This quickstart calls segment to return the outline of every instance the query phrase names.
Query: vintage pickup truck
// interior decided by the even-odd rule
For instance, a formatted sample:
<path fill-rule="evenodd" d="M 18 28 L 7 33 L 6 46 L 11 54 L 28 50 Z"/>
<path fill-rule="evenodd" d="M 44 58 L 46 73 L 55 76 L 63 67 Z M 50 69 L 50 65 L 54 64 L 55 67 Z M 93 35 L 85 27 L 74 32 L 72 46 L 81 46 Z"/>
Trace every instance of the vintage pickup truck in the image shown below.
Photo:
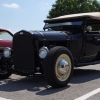
<path fill-rule="evenodd" d="M 49 85 L 53 87 L 62 87 L 67 85 L 72 77 L 74 67 L 87 66 L 85 65 L 99 64 L 100 62 L 100 12 L 91 12 L 89 13 L 83 13 L 66 15 L 50 19 L 44 20 L 45 24 L 43 28 L 45 30 L 43 31 L 33 31 L 21 30 L 14 34 L 13 41 L 13 52 L 10 56 L 9 54 L 12 50 L 6 48 L 6 55 L 4 51 L 4 56 L 5 58 L 9 58 L 13 56 L 14 65 L 11 69 L 13 70 L 13 73 L 21 75 L 31 76 L 36 74 L 39 73 L 43 74 L 45 78 Z"/>

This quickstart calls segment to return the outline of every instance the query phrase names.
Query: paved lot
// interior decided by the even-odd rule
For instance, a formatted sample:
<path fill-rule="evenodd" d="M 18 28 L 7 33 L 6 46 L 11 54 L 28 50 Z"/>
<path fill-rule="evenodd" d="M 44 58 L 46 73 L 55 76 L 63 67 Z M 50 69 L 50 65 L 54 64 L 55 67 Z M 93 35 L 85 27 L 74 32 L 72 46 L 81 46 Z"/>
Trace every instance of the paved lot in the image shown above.
<path fill-rule="evenodd" d="M 84 96 L 85 100 L 87 95 L 87 100 L 100 100 L 100 65 L 96 65 L 94 66 L 87 66 L 80 68 L 78 68 L 74 70 L 74 74 L 72 79 L 70 83 L 66 87 L 58 89 L 55 89 L 49 86 L 48 85 L 45 80 L 44 77 L 40 76 L 41 77 L 36 77 L 32 78 L 15 75 L 12 75 L 9 79 L 5 80 L 0 80 L 0 97 L 5 98 L 4 100 L 8 99 L 17 100 L 76 100 L 84 100 L 82 99 Z M 82 96 L 82 98 L 78 98 Z M 4 99 L 0 99 L 1 100 L 3 100 Z"/>

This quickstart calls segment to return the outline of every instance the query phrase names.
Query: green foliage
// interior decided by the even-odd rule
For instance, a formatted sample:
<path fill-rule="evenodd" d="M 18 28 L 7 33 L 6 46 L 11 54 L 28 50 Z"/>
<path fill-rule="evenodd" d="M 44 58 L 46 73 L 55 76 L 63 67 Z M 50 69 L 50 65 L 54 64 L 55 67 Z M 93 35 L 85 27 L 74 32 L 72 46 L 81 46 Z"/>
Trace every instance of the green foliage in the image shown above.
<path fill-rule="evenodd" d="M 50 10 L 48 15 L 47 18 L 52 18 L 57 17 L 62 15 L 73 14 L 78 13 L 93 12 L 99 12 L 100 10 L 100 3 L 96 0 L 56 0 L 55 4 L 52 5 L 52 9 Z"/>

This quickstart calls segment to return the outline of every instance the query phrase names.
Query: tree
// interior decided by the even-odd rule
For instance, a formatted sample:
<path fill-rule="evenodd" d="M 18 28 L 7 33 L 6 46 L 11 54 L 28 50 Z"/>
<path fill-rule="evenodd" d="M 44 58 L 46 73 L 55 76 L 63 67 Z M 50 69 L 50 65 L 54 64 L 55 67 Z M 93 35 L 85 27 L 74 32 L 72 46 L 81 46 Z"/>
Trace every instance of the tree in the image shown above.
<path fill-rule="evenodd" d="M 49 12 L 49 16 L 48 14 L 47 18 L 52 18 L 57 17 L 63 15 L 71 14 L 78 13 L 93 12 L 99 12 L 100 10 L 100 3 L 96 0 L 56 0 L 55 4 L 52 5 L 52 8 Z"/>

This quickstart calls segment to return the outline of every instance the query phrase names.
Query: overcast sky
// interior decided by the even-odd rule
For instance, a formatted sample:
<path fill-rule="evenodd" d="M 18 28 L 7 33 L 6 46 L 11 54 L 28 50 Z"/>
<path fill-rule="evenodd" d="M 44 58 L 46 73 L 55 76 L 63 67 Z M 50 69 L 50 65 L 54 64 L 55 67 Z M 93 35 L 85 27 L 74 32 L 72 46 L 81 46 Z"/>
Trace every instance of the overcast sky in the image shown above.
<path fill-rule="evenodd" d="M 0 0 L 0 27 L 3 28 L 9 29 L 10 31 L 14 33 L 18 31 L 23 29 L 28 30 L 42 30 L 44 25 L 44 24 L 43 20 L 46 19 L 47 14 L 48 16 L 48 11 L 52 8 L 52 4 L 56 3 L 55 2 L 55 0 Z"/>

